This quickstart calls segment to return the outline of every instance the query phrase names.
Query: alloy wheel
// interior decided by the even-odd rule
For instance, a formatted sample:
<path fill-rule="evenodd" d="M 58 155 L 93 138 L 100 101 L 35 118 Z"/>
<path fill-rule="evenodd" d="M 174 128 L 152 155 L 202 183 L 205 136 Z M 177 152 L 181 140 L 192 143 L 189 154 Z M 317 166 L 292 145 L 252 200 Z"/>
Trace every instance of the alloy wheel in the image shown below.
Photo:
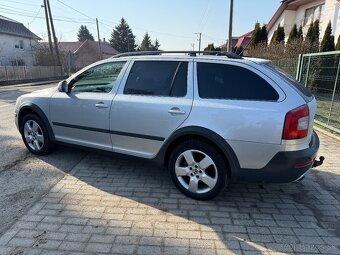
<path fill-rule="evenodd" d="M 44 145 L 44 135 L 41 128 L 37 122 L 33 120 L 27 120 L 24 126 L 24 136 L 25 140 L 28 145 L 32 150 L 37 151 L 41 150 Z"/>
<path fill-rule="evenodd" d="M 197 150 L 186 150 L 178 156 L 175 165 L 175 172 L 178 180 L 181 185 L 186 189 L 193 193 L 202 194 L 211 191 L 216 185 L 218 177 L 218 173 L 217 168 L 214 162 L 208 155 L 201 151 Z"/>

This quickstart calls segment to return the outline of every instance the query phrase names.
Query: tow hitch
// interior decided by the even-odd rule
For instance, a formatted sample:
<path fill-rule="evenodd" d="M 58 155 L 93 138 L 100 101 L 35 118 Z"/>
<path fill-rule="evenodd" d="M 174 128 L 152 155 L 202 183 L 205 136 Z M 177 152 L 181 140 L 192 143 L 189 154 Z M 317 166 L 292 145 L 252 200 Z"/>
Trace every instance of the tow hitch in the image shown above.
<path fill-rule="evenodd" d="M 313 164 L 313 168 L 320 166 L 324 163 L 322 162 L 326 159 L 322 156 L 320 156 L 319 158 L 319 162 L 318 160 L 315 160 Z"/>

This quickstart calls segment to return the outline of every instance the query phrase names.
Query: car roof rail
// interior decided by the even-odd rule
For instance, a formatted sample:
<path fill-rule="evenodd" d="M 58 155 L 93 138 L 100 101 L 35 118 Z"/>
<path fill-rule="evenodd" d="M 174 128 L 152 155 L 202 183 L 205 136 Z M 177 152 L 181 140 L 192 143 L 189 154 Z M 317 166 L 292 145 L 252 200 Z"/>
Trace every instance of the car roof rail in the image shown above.
<path fill-rule="evenodd" d="M 239 55 L 231 52 L 219 51 L 139 51 L 135 52 L 130 52 L 122 53 L 112 56 L 111 58 L 131 57 L 132 56 L 149 56 L 154 55 L 173 54 L 185 54 L 190 56 L 195 57 L 198 55 L 222 56 L 232 59 L 244 59 Z"/>

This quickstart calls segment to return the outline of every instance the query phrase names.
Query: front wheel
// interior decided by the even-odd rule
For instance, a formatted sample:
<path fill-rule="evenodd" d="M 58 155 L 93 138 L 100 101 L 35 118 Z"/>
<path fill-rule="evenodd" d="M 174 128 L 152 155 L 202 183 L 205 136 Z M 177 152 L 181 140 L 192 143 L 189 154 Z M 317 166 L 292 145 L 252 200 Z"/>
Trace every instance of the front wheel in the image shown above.
<path fill-rule="evenodd" d="M 169 164 L 169 170 L 172 180 L 178 189 L 184 194 L 192 198 L 199 200 L 206 200 L 214 198 L 222 192 L 227 185 L 227 166 L 221 153 L 211 145 L 197 140 L 188 140 L 175 147 L 170 157 Z"/>
<path fill-rule="evenodd" d="M 23 140 L 28 150 L 34 154 L 39 155 L 45 155 L 49 153 L 53 148 L 53 144 L 49 138 L 48 131 L 45 125 L 40 118 L 33 114 L 27 114 L 23 119 L 21 123 L 21 127 L 20 129 Z"/>

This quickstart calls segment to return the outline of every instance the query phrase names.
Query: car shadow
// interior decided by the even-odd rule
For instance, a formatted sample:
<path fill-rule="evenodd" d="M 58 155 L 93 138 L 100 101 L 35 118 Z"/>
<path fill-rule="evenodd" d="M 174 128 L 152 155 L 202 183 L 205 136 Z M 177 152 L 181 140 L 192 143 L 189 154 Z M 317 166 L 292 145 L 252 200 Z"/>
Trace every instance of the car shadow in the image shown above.
<path fill-rule="evenodd" d="M 338 218 L 340 214 L 337 190 L 327 186 L 321 179 L 339 180 L 340 175 L 314 170 L 300 183 L 257 185 L 259 184 L 233 184 L 218 197 L 209 201 L 198 201 L 185 197 L 173 185 L 168 174 L 164 169 L 144 160 L 94 153 L 90 153 L 59 183 L 39 202 L 30 210 L 29 214 L 37 212 L 47 218 L 53 218 L 62 220 L 60 231 L 74 228 L 84 234 L 92 234 L 87 241 L 87 248 L 95 243 L 94 236 L 111 237 L 113 244 L 110 252 L 117 252 L 120 245 L 128 245 L 134 253 L 144 245 L 152 247 L 153 253 L 162 253 L 166 250 L 169 254 L 188 253 L 190 248 L 191 254 L 211 254 L 214 248 L 227 254 L 240 254 L 244 251 L 259 253 L 277 252 L 290 253 L 300 252 L 313 253 L 317 252 L 336 253 L 340 251 L 337 245 L 321 238 L 321 236 L 340 239 Z M 55 232 L 38 225 L 37 232 L 44 230 L 47 237 Z M 45 245 L 37 243 L 37 248 Z M 50 158 L 41 158 L 49 162 Z M 53 208 L 59 208 L 51 214 Z"/>

